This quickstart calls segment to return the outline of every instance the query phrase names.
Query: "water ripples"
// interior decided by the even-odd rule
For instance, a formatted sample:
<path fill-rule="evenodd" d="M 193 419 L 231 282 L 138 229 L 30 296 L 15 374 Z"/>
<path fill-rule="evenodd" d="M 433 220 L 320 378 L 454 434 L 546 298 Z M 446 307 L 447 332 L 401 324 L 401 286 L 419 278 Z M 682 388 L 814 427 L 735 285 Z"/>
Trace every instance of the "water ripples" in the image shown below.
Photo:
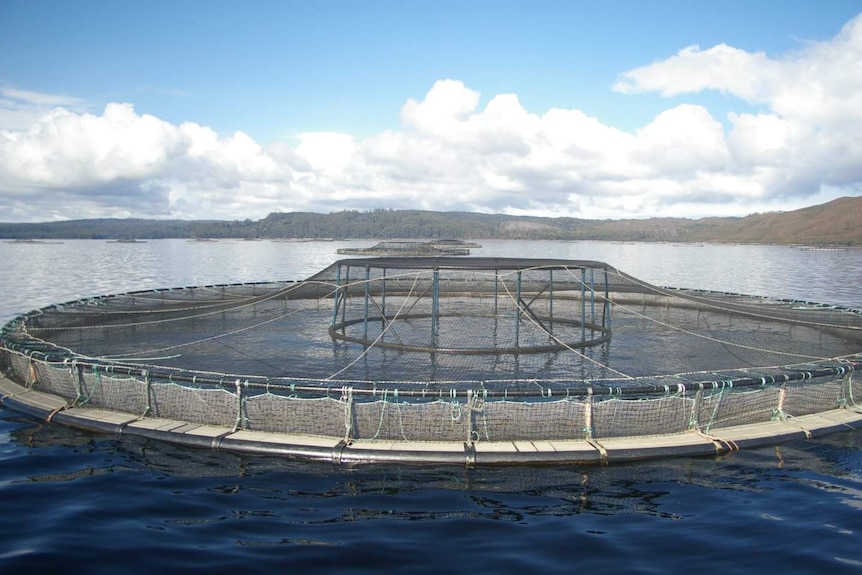
<path fill-rule="evenodd" d="M 650 462 L 609 467 L 490 468 L 486 469 L 393 466 L 347 467 L 183 448 L 134 438 L 90 434 L 44 424 L 0 408 L 0 571 L 83 573 L 222 572 L 263 573 L 295 571 L 354 573 L 404 572 L 419 573 L 570 573 L 574 571 L 642 573 L 697 571 L 701 573 L 859 573 L 862 566 L 862 432 L 857 431 L 717 457 Z M 39 306 L 80 297 L 155 287 L 302 278 L 337 258 L 334 243 L 220 242 L 203 245 L 166 241 L 130 245 L 84 242 L 59 245 L 1 246 L 8 268 L 2 284 L 8 296 L 0 311 L 4 318 Z M 788 247 L 631 245 L 591 242 L 531 242 L 519 245 L 519 255 L 603 260 L 650 282 L 857 305 L 861 304 L 859 252 L 805 252 Z M 485 242 L 480 255 L 511 255 L 511 242 Z"/>

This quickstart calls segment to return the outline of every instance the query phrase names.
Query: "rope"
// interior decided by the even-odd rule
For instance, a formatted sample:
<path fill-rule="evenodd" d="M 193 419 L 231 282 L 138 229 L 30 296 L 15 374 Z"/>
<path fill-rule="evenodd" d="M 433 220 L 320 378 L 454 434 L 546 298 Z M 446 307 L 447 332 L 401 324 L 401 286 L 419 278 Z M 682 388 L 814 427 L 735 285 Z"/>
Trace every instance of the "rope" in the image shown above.
<path fill-rule="evenodd" d="M 31 334 L 30 331 L 95 329 L 124 328 L 163 324 L 194 319 L 236 311 L 272 300 L 283 296 L 299 288 L 302 284 L 297 283 L 285 289 L 278 290 L 271 294 L 244 299 L 243 305 L 235 305 L 225 308 L 223 302 L 218 302 L 210 306 L 202 306 L 182 309 L 178 311 L 186 311 L 190 309 L 204 309 L 208 307 L 217 307 L 221 308 L 207 313 L 180 316 L 180 317 L 157 320 L 104 325 L 47 327 L 43 328 L 29 326 L 26 321 L 43 314 L 43 310 L 37 310 L 39 313 L 26 317 L 21 326 L 22 332 L 32 340 L 50 346 L 54 349 L 61 350 L 71 355 L 78 355 L 74 350 L 48 342 Z M 272 319 L 242 328 L 208 337 L 176 345 L 135 352 L 139 355 L 150 354 L 167 351 L 198 344 L 243 332 L 274 322 L 309 308 L 311 303 Z M 93 356 L 82 358 L 98 361 L 110 361 L 114 360 L 131 361 L 155 361 L 173 359 L 180 356 L 137 358 L 116 354 L 110 355 Z M 163 310 L 136 310 L 128 313 L 167 313 Z M 332 292 L 330 292 L 319 299 L 330 297 Z M 172 308 L 166 312 L 175 312 L 178 308 Z"/>
<path fill-rule="evenodd" d="M 714 301 L 706 300 L 696 296 L 664 288 L 645 282 L 618 270 L 614 270 L 617 277 L 649 290 L 657 294 L 673 298 L 680 298 L 695 302 L 699 305 L 715 309 L 726 313 L 750 316 L 754 318 L 786 322 L 813 327 L 844 329 L 856 331 L 862 331 L 862 325 L 848 325 L 810 321 L 794 318 L 790 318 L 754 312 L 730 306 L 724 306 Z M 741 294 L 731 294 L 745 297 Z M 829 309 L 835 309 L 834 305 Z"/>
<path fill-rule="evenodd" d="M 808 359 L 820 360 L 831 359 L 823 356 L 814 356 L 798 353 L 780 351 L 733 342 L 694 332 L 659 320 L 638 312 L 631 308 L 614 300 L 614 298 L 607 298 L 618 308 L 638 317 L 674 331 L 723 345 L 765 353 Z M 739 313 L 737 311 L 715 305 L 711 306 L 722 311 L 728 312 Z M 782 319 L 768 316 L 764 316 L 749 314 L 764 319 Z M 822 327 L 835 327 L 824 324 L 809 324 L 812 325 L 818 325 Z M 642 283 L 642 286 L 654 287 L 648 284 Z"/>
<path fill-rule="evenodd" d="M 722 386 L 718 393 L 711 394 L 710 399 L 713 397 L 717 397 L 712 412 L 705 428 L 708 433 L 711 426 L 717 415 L 719 407 L 724 397 L 725 392 L 727 388 Z"/>
<path fill-rule="evenodd" d="M 54 331 L 92 329 L 126 328 L 147 325 L 162 324 L 201 318 L 213 315 L 221 314 L 239 310 L 285 296 L 303 285 L 299 282 L 285 289 L 278 290 L 268 295 L 237 299 L 243 302 L 239 305 L 227 305 L 222 301 L 216 302 L 206 305 L 191 306 L 183 308 L 175 308 L 151 310 L 140 309 L 136 310 L 126 310 L 110 312 L 99 312 L 105 315 L 112 313 L 118 313 L 137 315 L 171 313 L 216 308 L 215 310 L 200 314 L 184 315 L 178 317 L 136 322 L 82 326 L 33 327 L 27 325 L 26 320 L 43 315 L 43 309 L 25 318 L 23 329 L 30 336 L 29 330 L 36 331 Z M 328 298 L 331 292 L 320 299 Z M 34 337 L 38 342 L 43 340 Z M 102 296 L 107 298 L 117 296 Z"/>
<path fill-rule="evenodd" d="M 381 332 L 370 345 L 365 347 L 361 353 L 344 367 L 325 378 L 324 381 L 329 381 L 348 370 L 362 358 L 369 353 L 376 343 L 380 341 L 388 330 L 393 322 L 389 321 Z M 419 280 L 419 273 L 414 274 L 414 281 L 407 295 L 402 302 L 401 306 L 392 318 L 393 321 L 399 317 L 405 305 L 409 300 Z"/>
<path fill-rule="evenodd" d="M 233 330 L 224 332 L 207 337 L 189 341 L 171 346 L 150 349 L 143 352 L 147 354 L 164 352 L 216 340 L 259 328 L 265 325 L 279 321 L 312 307 L 312 304 L 307 304 L 270 319 L 254 324 Z M 96 357 L 90 359 L 105 360 L 109 361 L 113 360 L 134 361 L 134 358 L 129 358 L 119 354 L 115 355 L 107 355 Z M 225 311 L 234 311 L 253 304 L 245 304 L 245 305 L 213 313 L 222 313 Z M 149 360 L 172 359 L 180 356 L 176 355 L 165 358 L 152 358 Z M 273 299 L 277 296 L 272 296 L 262 300 L 256 301 L 254 304 L 260 303 L 269 299 Z M 179 318 L 182 319 L 196 319 L 202 316 L 191 316 L 191 318 Z M 220 375 L 230 376 L 231 374 L 224 373 Z M 331 293 L 322 298 L 330 297 Z"/>
<path fill-rule="evenodd" d="M 732 452 L 739 451 L 739 445 L 734 441 L 721 438 L 710 434 L 699 429 L 694 432 L 700 436 L 712 442 L 716 446 L 716 450 L 719 454 L 724 451 L 728 451 Z"/>
<path fill-rule="evenodd" d="M 368 439 L 377 439 L 382 429 L 385 414 L 388 404 L 387 399 L 388 389 L 384 389 L 383 392 L 381 402 L 380 417 L 379 417 L 377 429 L 372 437 Z"/>
<path fill-rule="evenodd" d="M 529 314 L 525 313 L 521 306 L 504 282 L 501 282 L 504 290 L 509 297 L 515 304 L 521 314 L 545 333 L 558 345 L 580 357 L 586 361 L 598 366 L 625 379 L 631 380 L 635 378 L 589 357 L 583 353 L 572 347 L 557 337 L 546 329 Z M 571 273 L 568 267 L 565 269 Z"/>
<path fill-rule="evenodd" d="M 331 290 L 327 295 L 306 304 L 260 322 L 210 336 L 169 346 L 136 352 L 135 357 L 121 354 L 87 357 L 76 354 L 67 348 L 54 345 L 32 336 L 33 341 L 45 343 L 58 350 L 62 348 L 83 361 L 89 359 L 94 361 L 111 362 L 118 361 L 153 362 L 180 357 L 179 355 L 155 356 L 156 353 L 179 349 L 243 333 L 290 317 L 316 305 L 319 307 L 321 301 L 332 294 Z M 159 320 L 140 322 L 132 322 L 107 326 L 88 326 L 94 329 L 100 327 L 110 328 L 162 323 L 199 318 L 241 309 L 271 300 L 290 293 L 299 288 L 300 283 L 259 296 L 246 297 L 238 295 L 230 301 L 228 306 L 223 301 L 199 306 L 188 306 L 184 308 L 174 308 L 168 311 L 175 312 L 179 309 L 196 311 L 207 310 L 206 313 L 197 313 L 176 318 L 163 318 Z M 546 327 L 524 310 L 523 305 L 529 305 L 523 300 L 517 302 L 508 284 L 503 280 L 501 293 L 507 294 L 507 299 L 515 304 L 520 318 L 526 317 L 528 321 L 562 347 L 588 362 L 616 375 L 622 380 L 632 382 L 655 379 L 663 376 L 655 375 L 636 377 L 614 369 L 603 363 L 594 359 L 551 334 Z M 798 354 L 737 343 L 691 331 L 647 316 L 619 302 L 608 296 L 607 300 L 623 311 L 678 332 L 728 346 L 747 349 L 765 353 L 819 360 L 837 359 L 811 355 Z M 418 283 L 421 279 L 418 272 L 411 271 L 387 276 L 386 279 L 412 278 L 412 283 L 408 295 L 402 302 L 394 319 L 403 316 L 405 306 L 415 307 L 419 301 L 419 297 L 411 301 L 416 295 Z M 391 327 L 392 322 L 388 321 L 378 337 L 347 365 L 319 381 L 333 381 L 354 366 L 376 346 L 386 334 L 396 333 Z M 783 319 L 764 314 L 745 312 L 711 303 L 692 297 L 687 297 L 705 307 L 767 319 Z M 613 268 L 608 268 L 615 276 L 640 286 L 648 288 L 655 294 L 675 295 L 671 291 L 655 287 L 619 272 Z M 487 380 L 513 384 L 526 383 L 538 386 L 540 392 L 545 391 L 536 378 L 509 378 L 511 379 Z M 468 280 L 484 277 L 494 277 L 509 278 L 514 272 L 506 274 L 476 271 Z M 575 272 L 582 268 L 564 268 L 579 286 L 588 285 Z M 28 327 L 34 331 L 49 330 L 53 328 L 32 327 L 24 320 L 21 328 L 24 333 L 28 333 Z M 35 366 L 31 363 L 31 372 L 27 378 L 29 387 L 36 384 Z M 407 381 L 406 385 L 417 386 L 428 386 L 429 380 Z M 196 371 L 201 374 L 209 374 L 233 377 L 237 374 L 229 374 L 216 371 Z M 542 379 L 541 382 L 547 385 L 555 382 L 572 380 L 568 378 Z M 814 326 L 827 326 L 833 324 L 799 321 L 795 323 Z M 469 380 L 453 382 L 448 380 L 445 382 L 454 385 L 467 385 L 471 383 Z M 130 310 L 129 313 L 160 313 L 153 310 Z M 138 300 L 144 301 L 151 299 L 135 295 L 128 298 L 133 301 Z M 345 284 L 351 286 L 360 285 L 366 281 L 365 279 Z M 850 400 L 854 405 L 852 384 L 849 389 Z M 521 269 L 521 271 L 543 269 L 539 266 Z M 717 374 L 709 371 L 693 372 L 678 375 L 705 373 Z M 89 300 L 97 303 L 101 301 L 112 302 L 106 295 L 104 300 Z M 323 286 L 333 287 L 329 282 L 317 282 Z M 153 366 L 165 371 L 172 369 L 164 366 Z M 221 294 L 227 297 L 231 294 L 222 289 Z M 786 370 L 787 366 L 775 366 L 776 369 Z M 42 310 L 30 317 L 35 318 L 42 314 Z M 78 329 L 70 327 L 61 327 L 55 329 Z M 851 326 L 837 326 L 848 330 Z M 242 376 L 243 377 L 260 377 L 254 375 Z M 210 287 L 204 286 L 208 291 L 213 291 Z M 584 383 L 589 383 L 589 379 L 583 379 Z M 388 383 L 379 380 L 377 384 Z M 216 310 L 211 310 L 216 306 L 220 308 Z M 155 355 L 144 357 L 148 353 Z M 302 377 L 301 381 L 310 381 Z M 375 306 L 378 301 L 372 300 Z M 265 359 L 259 358 L 262 363 Z M 594 294 L 594 289 L 590 288 Z"/>
<path fill-rule="evenodd" d="M 353 409 L 354 405 L 353 398 L 353 388 L 348 386 L 342 387 L 342 402 L 345 403 L 345 421 L 344 419 L 345 434 L 343 439 L 346 443 L 350 441 L 352 437 L 353 425 L 352 421 L 353 419 Z"/>

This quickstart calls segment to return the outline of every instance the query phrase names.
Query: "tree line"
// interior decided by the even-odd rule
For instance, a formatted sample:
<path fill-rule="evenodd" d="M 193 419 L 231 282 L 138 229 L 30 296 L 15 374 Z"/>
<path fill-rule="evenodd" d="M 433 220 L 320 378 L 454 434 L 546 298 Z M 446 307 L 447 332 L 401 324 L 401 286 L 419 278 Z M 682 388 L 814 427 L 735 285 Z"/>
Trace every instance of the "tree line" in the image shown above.
<path fill-rule="evenodd" d="M 328 238 L 339 239 L 378 238 L 382 239 L 409 238 L 447 239 L 452 238 L 515 238 L 526 237 L 537 239 L 568 237 L 573 230 L 560 222 L 548 223 L 527 233 L 510 223 L 522 219 L 512 216 L 460 212 L 438 212 L 411 210 L 381 210 L 367 211 L 349 210 L 324 214 L 305 212 L 273 213 L 260 220 L 225 221 L 211 220 L 91 219 L 38 223 L 0 223 L 0 239 L 104 239 L 229 238 L 244 239 L 267 238 Z M 550 218 L 539 218 L 552 222 Z"/>
<path fill-rule="evenodd" d="M 0 223 L 0 240 L 118 239 L 212 238 L 217 239 L 407 239 L 531 239 L 698 242 L 706 241 L 790 244 L 798 243 L 862 245 L 862 198 L 838 198 L 825 204 L 793 211 L 734 217 L 694 219 L 664 218 L 609 220 L 516 216 L 467 212 L 377 209 L 367 211 L 347 210 L 325 214 L 306 212 L 272 213 L 260 220 L 234 220 L 87 219 L 39 223 Z"/>
<path fill-rule="evenodd" d="M 37 223 L 0 223 L 0 238 L 8 240 L 111 239 L 140 239 L 199 238 L 226 239 L 386 239 L 409 238 L 432 239 L 522 239 L 664 241 L 682 239 L 688 231 L 684 220 L 646 220 L 604 221 L 567 218 L 549 218 L 463 212 L 376 209 L 368 211 L 347 210 L 325 214 L 306 212 L 272 213 L 260 220 L 225 221 L 219 220 L 89 219 Z"/>

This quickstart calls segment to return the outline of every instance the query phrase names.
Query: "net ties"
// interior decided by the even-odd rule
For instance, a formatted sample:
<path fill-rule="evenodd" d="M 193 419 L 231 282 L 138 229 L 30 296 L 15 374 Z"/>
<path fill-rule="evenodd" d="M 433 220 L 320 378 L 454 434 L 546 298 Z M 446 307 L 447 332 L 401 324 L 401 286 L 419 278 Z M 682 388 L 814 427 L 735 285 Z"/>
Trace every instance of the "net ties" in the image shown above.
<path fill-rule="evenodd" d="M 344 424 L 345 431 L 344 440 L 345 442 L 349 442 L 351 438 L 353 413 L 353 386 L 342 386 L 342 394 L 341 401 L 345 404 L 346 408 L 344 410 L 345 417 Z"/>
<path fill-rule="evenodd" d="M 451 389 L 450 391 L 451 403 L 450 401 L 451 417 L 452 421 L 460 421 L 462 414 L 461 404 L 457 398 L 457 392 L 455 389 Z M 468 397 L 470 392 L 468 390 Z"/>

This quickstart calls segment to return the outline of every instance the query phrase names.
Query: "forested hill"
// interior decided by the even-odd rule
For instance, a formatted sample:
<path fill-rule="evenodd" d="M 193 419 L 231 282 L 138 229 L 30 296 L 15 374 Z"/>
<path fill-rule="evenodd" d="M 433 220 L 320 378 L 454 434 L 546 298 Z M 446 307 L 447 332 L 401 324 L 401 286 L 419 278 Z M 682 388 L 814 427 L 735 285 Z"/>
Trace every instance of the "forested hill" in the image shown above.
<path fill-rule="evenodd" d="M 22 224 L 0 223 L 0 239 L 125 239 L 196 238 L 376 238 L 540 239 L 705 242 L 862 245 L 862 198 L 842 198 L 828 203 L 795 211 L 752 215 L 739 218 L 708 218 L 700 219 L 666 218 L 611 220 L 525 217 L 464 212 L 440 212 L 409 210 L 346 211 L 324 214 L 300 212 L 274 213 L 261 220 L 251 221 L 112 219 L 94 219 Z"/>

